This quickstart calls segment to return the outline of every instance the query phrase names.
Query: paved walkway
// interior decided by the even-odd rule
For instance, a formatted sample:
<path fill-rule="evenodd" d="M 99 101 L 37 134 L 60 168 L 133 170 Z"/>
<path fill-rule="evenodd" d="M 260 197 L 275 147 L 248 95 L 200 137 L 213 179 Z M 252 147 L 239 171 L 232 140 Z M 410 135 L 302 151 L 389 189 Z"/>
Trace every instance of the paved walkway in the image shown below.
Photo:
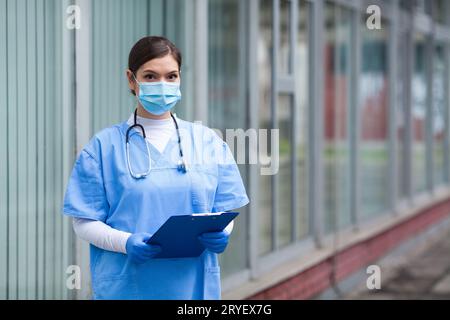
<path fill-rule="evenodd" d="M 447 233 L 422 253 L 412 258 L 408 261 L 392 270 L 389 270 L 391 275 L 386 279 L 381 278 L 381 290 L 363 290 L 346 298 L 355 299 L 450 299 L 450 232 Z"/>

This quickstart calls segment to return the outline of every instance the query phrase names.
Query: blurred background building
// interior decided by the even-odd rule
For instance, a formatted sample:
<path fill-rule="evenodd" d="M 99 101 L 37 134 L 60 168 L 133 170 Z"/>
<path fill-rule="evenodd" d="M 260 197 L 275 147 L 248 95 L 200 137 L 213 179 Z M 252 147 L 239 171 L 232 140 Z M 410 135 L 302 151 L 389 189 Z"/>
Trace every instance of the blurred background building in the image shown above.
<path fill-rule="evenodd" d="M 136 103 L 128 89 L 125 74 L 129 49 L 144 35 L 164 35 L 173 41 L 183 52 L 182 83 L 183 100 L 175 109 L 179 117 L 225 131 L 229 128 L 280 129 L 280 168 L 277 175 L 260 176 L 260 165 L 240 165 L 251 203 L 243 209 L 235 227 L 230 245 L 221 257 L 223 298 L 295 299 L 332 296 L 330 289 L 349 290 L 364 277 L 366 268 L 407 243 L 419 246 L 425 235 L 450 226 L 449 144 L 450 34 L 450 1 L 440 0 L 133 0 L 0 0 L 0 299 L 85 299 L 90 297 L 88 245 L 75 238 L 70 219 L 61 216 L 63 193 L 77 153 L 96 131 L 128 118 Z M 67 268 L 78 264 L 83 272 L 81 290 L 70 290 L 66 288 Z M 366 26 L 368 5 L 377 5 L 381 10 L 381 29 L 371 30 Z M 80 6 L 80 29 L 69 28 L 67 22 L 71 15 L 70 5 Z"/>

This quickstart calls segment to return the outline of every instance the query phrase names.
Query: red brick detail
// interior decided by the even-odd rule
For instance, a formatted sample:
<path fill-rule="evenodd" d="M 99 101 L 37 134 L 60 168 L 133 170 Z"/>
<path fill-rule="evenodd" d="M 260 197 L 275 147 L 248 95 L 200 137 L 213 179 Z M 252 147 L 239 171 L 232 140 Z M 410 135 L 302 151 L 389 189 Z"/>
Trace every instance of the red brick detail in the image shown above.
<path fill-rule="evenodd" d="M 294 276 L 248 298 L 252 300 L 279 299 L 307 299 L 313 297 L 331 286 L 333 276 L 336 281 L 342 280 L 356 271 L 374 262 L 393 249 L 407 239 L 413 237 L 439 221 L 450 215 L 450 199 L 446 199 L 445 201 L 437 203 L 405 221 L 350 247 L 343 250 Z"/>

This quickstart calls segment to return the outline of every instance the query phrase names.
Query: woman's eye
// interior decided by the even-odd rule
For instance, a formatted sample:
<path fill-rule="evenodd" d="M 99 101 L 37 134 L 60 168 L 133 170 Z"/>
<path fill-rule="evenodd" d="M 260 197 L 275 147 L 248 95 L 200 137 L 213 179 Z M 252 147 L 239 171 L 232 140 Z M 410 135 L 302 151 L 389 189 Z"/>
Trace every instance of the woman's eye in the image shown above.
<path fill-rule="evenodd" d="M 176 80 L 178 76 L 174 74 L 169 76 L 169 80 Z"/>
<path fill-rule="evenodd" d="M 155 79 L 154 75 L 150 74 L 148 74 L 143 77 L 148 80 L 152 80 Z"/>

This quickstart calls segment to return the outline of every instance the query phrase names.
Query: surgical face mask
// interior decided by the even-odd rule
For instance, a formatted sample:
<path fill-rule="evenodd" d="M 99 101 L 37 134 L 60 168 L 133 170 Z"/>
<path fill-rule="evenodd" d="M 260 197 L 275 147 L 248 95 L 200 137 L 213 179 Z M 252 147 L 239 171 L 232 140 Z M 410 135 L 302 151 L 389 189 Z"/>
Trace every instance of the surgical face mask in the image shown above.
<path fill-rule="evenodd" d="M 135 76 L 135 79 L 139 86 L 139 93 L 138 98 L 141 104 L 145 110 L 155 115 L 161 115 L 173 108 L 176 104 L 181 98 L 180 83 L 173 82 L 138 82 Z"/>

